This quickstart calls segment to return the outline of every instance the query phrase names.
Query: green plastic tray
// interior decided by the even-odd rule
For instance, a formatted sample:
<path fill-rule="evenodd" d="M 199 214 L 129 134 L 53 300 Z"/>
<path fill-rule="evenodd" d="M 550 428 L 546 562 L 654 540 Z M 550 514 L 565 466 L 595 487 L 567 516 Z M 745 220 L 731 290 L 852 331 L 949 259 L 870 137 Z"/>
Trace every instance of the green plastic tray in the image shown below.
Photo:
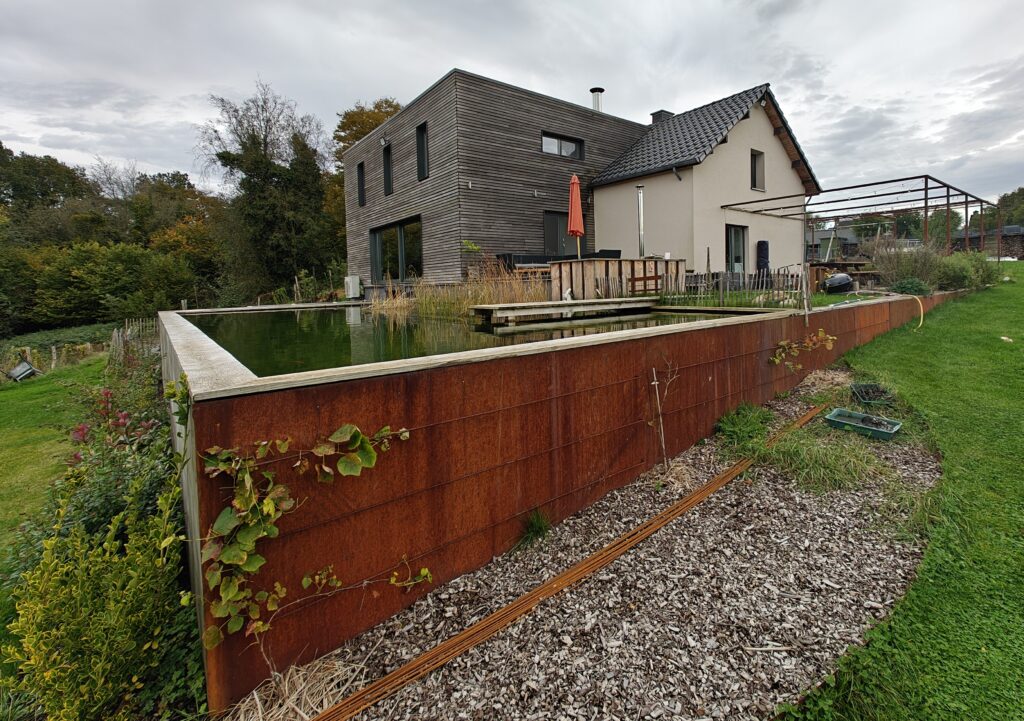
<path fill-rule="evenodd" d="M 843 430 L 850 430 L 880 440 L 891 440 L 895 433 L 899 431 L 903 422 L 879 416 L 875 416 L 861 413 L 844 408 L 835 408 L 826 417 L 826 422 L 832 427 Z M 881 420 L 890 425 L 890 430 L 882 429 L 867 425 L 863 421 L 868 418 Z"/>
<path fill-rule="evenodd" d="M 851 385 L 851 391 L 858 402 L 865 405 L 890 405 L 893 400 L 892 394 L 883 387 L 877 384 L 871 383 L 855 383 Z M 878 399 L 870 399 L 866 393 L 876 390 L 879 390 L 885 393 L 885 397 Z"/>

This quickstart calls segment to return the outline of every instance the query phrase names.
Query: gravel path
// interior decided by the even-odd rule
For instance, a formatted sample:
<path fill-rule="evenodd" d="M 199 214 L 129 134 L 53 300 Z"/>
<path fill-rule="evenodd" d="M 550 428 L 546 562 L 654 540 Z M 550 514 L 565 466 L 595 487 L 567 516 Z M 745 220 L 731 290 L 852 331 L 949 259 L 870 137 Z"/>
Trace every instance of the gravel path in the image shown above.
<path fill-rule="evenodd" d="M 833 669 L 837 658 L 893 605 L 911 580 L 922 549 L 890 532 L 894 509 L 883 483 L 823 495 L 807 492 L 770 469 L 759 468 L 733 482 L 596 575 L 545 603 L 488 641 L 357 717 L 361 719 L 507 719 L 770 718 L 779 703 L 791 699 Z M 538 546 L 502 556 L 484 568 L 451 581 L 385 623 L 302 669 L 293 669 L 243 702 L 231 719 L 292 719 L 299 709 L 310 716 L 496 610 L 691 492 L 727 465 L 713 442 L 696 446 L 674 460 L 669 474 L 656 470 L 560 524 Z M 937 461 L 920 449 L 895 443 L 871 445 L 875 452 L 896 469 L 905 488 L 918 494 L 931 486 L 941 473 Z M 781 419 L 793 419 L 810 407 L 804 397 L 823 386 L 849 382 L 844 373 L 816 374 L 790 395 L 770 404 Z"/>

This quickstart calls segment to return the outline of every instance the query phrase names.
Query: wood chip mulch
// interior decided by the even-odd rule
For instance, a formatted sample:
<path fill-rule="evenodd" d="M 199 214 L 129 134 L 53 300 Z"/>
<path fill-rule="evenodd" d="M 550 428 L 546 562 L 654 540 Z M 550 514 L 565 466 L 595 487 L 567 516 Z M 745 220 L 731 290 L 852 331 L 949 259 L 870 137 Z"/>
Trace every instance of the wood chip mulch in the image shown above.
<path fill-rule="evenodd" d="M 790 701 L 835 668 L 838 657 L 891 609 L 912 579 L 923 549 L 895 527 L 906 514 L 905 506 L 891 503 L 892 480 L 824 494 L 807 491 L 770 468 L 757 468 L 727 486 L 596 575 L 548 601 L 489 640 L 360 715 L 358 719 L 769 719 L 781 702 Z M 235 721 L 310 718 L 353 691 L 391 671 L 511 601 L 687 495 L 729 464 L 713 439 L 676 457 L 667 473 L 660 467 L 558 525 L 541 544 L 496 558 L 490 565 L 441 586 L 396 616 L 313 663 L 286 671 L 242 702 L 228 717 Z M 904 494 L 927 492 L 942 474 L 938 461 L 918 446 L 895 443 L 871 443 L 871 450 L 895 470 Z M 811 408 L 807 395 L 851 380 L 842 370 L 813 374 L 790 395 L 769 403 L 782 424 Z"/>

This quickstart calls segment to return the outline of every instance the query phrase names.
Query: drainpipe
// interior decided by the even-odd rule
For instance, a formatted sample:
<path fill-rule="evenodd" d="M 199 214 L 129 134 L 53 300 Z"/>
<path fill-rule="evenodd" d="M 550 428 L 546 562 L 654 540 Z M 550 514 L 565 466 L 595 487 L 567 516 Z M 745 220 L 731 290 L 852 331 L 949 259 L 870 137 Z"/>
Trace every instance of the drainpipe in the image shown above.
<path fill-rule="evenodd" d="M 638 230 L 639 252 L 639 258 L 643 258 L 645 254 L 644 249 L 644 218 L 643 195 L 644 185 L 640 184 L 636 186 L 637 190 L 638 216 Z"/>

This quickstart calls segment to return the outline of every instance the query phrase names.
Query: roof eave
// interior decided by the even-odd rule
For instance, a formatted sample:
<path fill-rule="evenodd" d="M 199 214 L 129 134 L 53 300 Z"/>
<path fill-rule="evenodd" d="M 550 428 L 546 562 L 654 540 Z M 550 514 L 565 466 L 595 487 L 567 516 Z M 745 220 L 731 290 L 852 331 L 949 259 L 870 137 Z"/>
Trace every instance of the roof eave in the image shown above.
<path fill-rule="evenodd" d="M 591 187 L 596 187 L 614 184 L 631 180 L 660 174 L 672 171 L 674 169 L 679 169 L 693 166 L 702 162 L 694 157 L 683 161 L 679 161 L 656 168 L 628 174 L 623 176 L 618 176 L 614 178 L 601 180 L 600 176 L 590 183 Z"/>

